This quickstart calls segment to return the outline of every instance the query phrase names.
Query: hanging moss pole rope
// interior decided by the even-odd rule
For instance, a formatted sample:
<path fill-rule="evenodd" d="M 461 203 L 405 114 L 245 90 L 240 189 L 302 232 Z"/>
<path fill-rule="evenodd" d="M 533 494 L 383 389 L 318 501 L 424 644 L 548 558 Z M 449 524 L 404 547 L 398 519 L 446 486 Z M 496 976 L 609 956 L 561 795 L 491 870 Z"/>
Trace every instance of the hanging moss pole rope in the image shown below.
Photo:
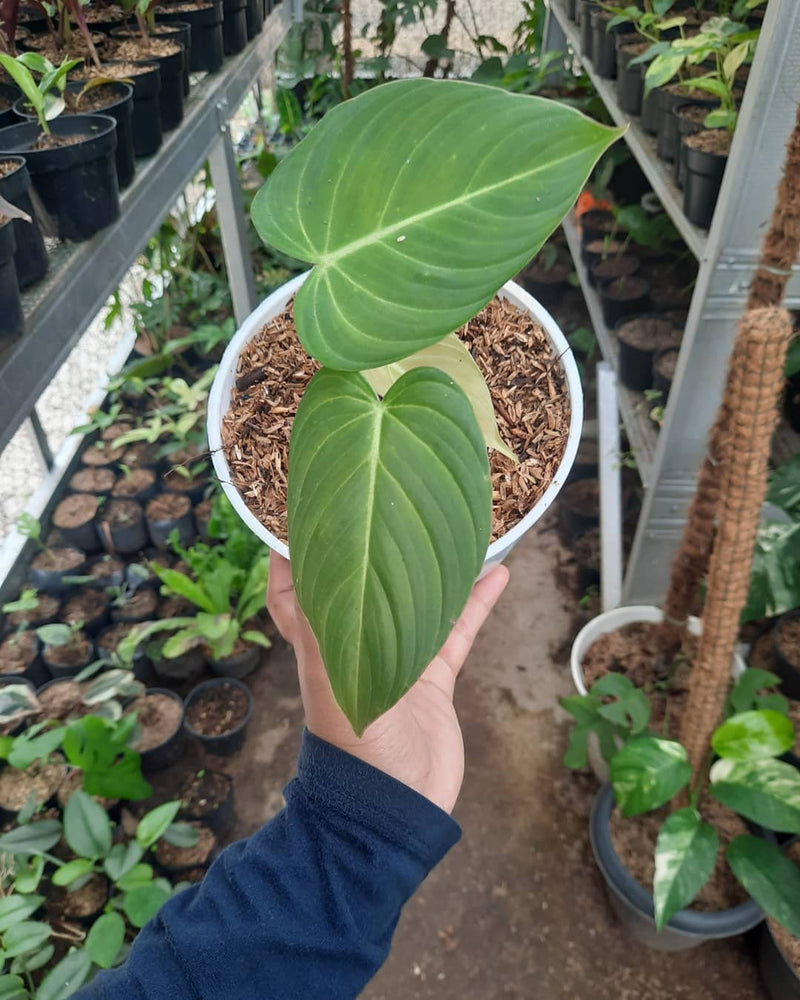
<path fill-rule="evenodd" d="M 710 434 L 707 457 L 700 468 L 696 492 L 689 510 L 680 547 L 672 565 L 670 580 L 663 606 L 665 615 L 664 644 L 669 655 L 674 655 L 682 640 L 686 621 L 698 596 L 700 585 L 708 569 L 717 515 L 721 473 L 725 463 L 730 417 L 738 404 L 743 359 L 739 357 L 735 345 L 730 364 L 721 406 Z M 784 172 L 778 188 L 776 205 L 762 248 L 761 260 L 752 281 L 747 309 L 777 307 L 782 303 L 792 266 L 800 253 L 800 108 L 799 104 L 795 126 L 788 142 Z"/>
<path fill-rule="evenodd" d="M 778 403 L 783 387 L 783 365 L 792 329 L 791 317 L 786 310 L 770 307 L 745 312 L 737 337 L 737 356 L 742 359 L 741 388 L 737 406 L 730 412 L 728 458 L 722 467 L 716 536 L 710 562 L 702 632 L 691 677 L 688 702 L 681 721 L 681 738 L 697 776 L 702 773 L 712 734 L 721 719 L 724 701 L 730 686 L 730 666 L 742 610 L 747 599 L 752 556 L 761 506 L 765 495 L 771 437 L 778 419 Z"/>

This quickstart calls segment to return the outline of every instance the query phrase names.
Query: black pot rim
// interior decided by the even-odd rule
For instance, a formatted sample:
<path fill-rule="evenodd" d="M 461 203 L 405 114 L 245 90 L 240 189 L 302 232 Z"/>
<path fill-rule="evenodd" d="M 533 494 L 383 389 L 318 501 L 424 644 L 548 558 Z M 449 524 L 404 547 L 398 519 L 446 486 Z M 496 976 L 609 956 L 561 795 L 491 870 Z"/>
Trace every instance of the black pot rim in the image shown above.
<path fill-rule="evenodd" d="M 639 884 L 624 866 L 615 851 L 608 830 L 615 802 L 612 784 L 606 783 L 601 787 L 594 801 L 590 818 L 590 838 L 595 860 L 609 886 L 629 904 L 633 906 L 644 915 L 654 920 L 654 907 L 652 894 Z M 764 913 L 754 900 L 750 899 L 744 903 L 726 910 L 709 913 L 684 909 L 675 914 L 666 927 L 703 939 L 728 937 L 743 933 L 764 920 Z"/>
<path fill-rule="evenodd" d="M 116 130 L 117 121 L 109 115 L 98 114 L 88 115 L 67 115 L 55 119 L 49 124 L 54 134 L 70 135 L 82 127 L 95 127 L 95 132 L 74 145 L 52 150 L 34 150 L 27 148 L 8 150 L 23 156 L 31 172 L 41 173 L 53 168 L 53 155 L 68 150 L 83 150 L 86 160 L 93 160 L 96 156 L 92 149 L 93 145 L 104 140 Z M 11 140 L 25 134 L 34 126 L 38 130 L 38 124 L 30 120 L 25 120 L 0 130 L 0 143 L 5 136 Z M 0 147 L 0 156 L 4 153 Z"/>
<path fill-rule="evenodd" d="M 144 697 L 159 694 L 168 696 L 180 704 L 182 710 L 180 720 L 175 730 L 161 743 L 149 748 L 144 751 L 137 751 L 143 757 L 158 751 L 163 748 L 174 739 L 181 731 L 185 724 L 185 707 L 184 700 L 175 692 L 168 688 L 150 687 L 144 692 Z"/>
<path fill-rule="evenodd" d="M 226 740 L 245 729 L 249 723 L 252 715 L 254 704 L 254 699 L 251 689 L 244 683 L 233 677 L 217 677 L 203 682 L 193 688 L 186 697 L 184 704 L 184 725 L 188 733 L 195 738 L 207 742 L 213 746 L 218 741 Z M 248 708 L 244 718 L 233 728 L 224 733 L 211 736 L 199 733 L 193 729 L 186 719 L 186 711 L 194 699 L 206 691 L 226 684 L 234 686 L 244 693 L 248 701 Z"/>

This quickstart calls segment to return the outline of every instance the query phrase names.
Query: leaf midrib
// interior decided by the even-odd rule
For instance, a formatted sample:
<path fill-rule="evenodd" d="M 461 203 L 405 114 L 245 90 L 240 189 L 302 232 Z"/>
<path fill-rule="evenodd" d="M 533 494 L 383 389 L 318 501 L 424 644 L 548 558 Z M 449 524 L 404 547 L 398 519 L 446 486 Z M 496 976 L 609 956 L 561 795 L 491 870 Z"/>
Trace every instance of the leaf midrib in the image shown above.
<path fill-rule="evenodd" d="M 454 208 L 471 202 L 500 189 L 543 172 L 549 172 L 580 154 L 573 151 L 569 155 L 504 179 L 499 182 L 481 188 L 409 216 L 392 225 L 378 229 L 343 246 L 332 252 L 320 253 L 317 263 L 320 268 L 328 268 L 341 259 L 350 255 L 365 247 L 371 246 L 403 230 L 425 220 L 447 212 Z"/>

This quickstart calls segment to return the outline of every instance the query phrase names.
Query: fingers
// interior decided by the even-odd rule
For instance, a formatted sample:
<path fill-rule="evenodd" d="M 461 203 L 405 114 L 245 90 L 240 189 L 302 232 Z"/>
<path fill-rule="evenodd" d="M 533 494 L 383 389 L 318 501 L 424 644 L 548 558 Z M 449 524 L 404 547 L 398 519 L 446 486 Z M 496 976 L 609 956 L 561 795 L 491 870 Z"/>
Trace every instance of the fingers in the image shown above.
<path fill-rule="evenodd" d="M 269 576 L 266 603 L 270 615 L 284 639 L 293 644 L 296 621 L 296 604 L 289 560 L 272 551 L 270 558 Z"/>
<path fill-rule="evenodd" d="M 462 613 L 437 657 L 448 669 L 453 685 L 481 628 L 505 589 L 509 579 L 509 570 L 500 564 L 476 584 Z"/>

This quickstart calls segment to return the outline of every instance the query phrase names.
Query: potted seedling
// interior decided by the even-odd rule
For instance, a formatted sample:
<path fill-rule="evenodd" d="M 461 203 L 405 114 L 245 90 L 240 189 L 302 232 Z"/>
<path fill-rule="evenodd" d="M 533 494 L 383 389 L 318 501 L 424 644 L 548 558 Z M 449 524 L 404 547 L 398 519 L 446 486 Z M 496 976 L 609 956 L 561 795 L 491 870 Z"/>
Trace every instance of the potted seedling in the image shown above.
<path fill-rule="evenodd" d="M 619 134 L 561 104 L 463 82 L 420 80 L 387 83 L 336 108 L 280 163 L 254 201 L 253 217 L 262 238 L 282 252 L 317 265 L 276 292 L 254 313 L 228 346 L 209 400 L 209 442 L 217 473 L 236 510 L 262 539 L 284 555 L 291 550 L 296 594 L 318 640 L 336 697 L 358 732 L 401 697 L 439 648 L 485 563 L 498 562 L 552 501 L 575 455 L 581 404 L 574 358 L 548 313 L 509 279 L 535 254 L 572 205 L 597 158 Z M 496 420 L 511 416 L 502 397 L 494 407 L 488 384 L 502 371 L 500 363 L 481 369 L 464 342 L 469 338 L 479 359 L 516 323 L 528 345 L 513 362 L 519 384 L 534 389 L 524 369 L 528 355 L 543 357 L 556 394 L 570 406 L 559 413 L 564 434 L 553 457 L 554 479 L 535 485 L 511 524 L 495 513 L 497 537 L 492 544 L 491 484 L 487 440 L 497 458 L 494 481 L 531 481 L 526 431 L 501 437 Z M 273 432 L 263 440 L 268 455 L 257 457 L 245 427 L 268 415 Z M 269 351 L 282 367 L 277 381 L 266 381 Z M 252 407 L 275 392 L 282 396 L 255 417 Z M 263 491 L 262 470 L 283 495 Z M 405 632 L 413 620 L 417 630 L 413 650 Z M 285 445 L 291 427 L 287 494 Z M 519 410 L 532 413 L 530 396 Z M 514 439 L 516 459 L 506 457 Z M 357 135 L 359 158 L 352 161 Z"/>
<path fill-rule="evenodd" d="M 32 561 L 29 571 L 31 582 L 38 591 L 55 594 L 63 594 L 71 588 L 73 578 L 80 574 L 85 565 L 85 554 L 80 550 L 71 546 L 60 546 L 48 547 L 41 541 L 41 524 L 37 519 L 26 513 L 21 515 L 17 520 L 16 527 L 18 534 L 30 540 L 39 551 Z"/>
<path fill-rule="evenodd" d="M 73 115 L 56 117 L 64 107 L 63 93 L 67 73 L 78 63 L 67 59 L 56 68 L 40 53 L 27 52 L 13 58 L 0 52 L 0 64 L 13 78 L 36 113 L 36 121 L 10 126 L 0 131 L 0 151 L 24 155 L 34 188 L 62 239 L 84 240 L 119 217 L 118 187 L 114 157 L 116 121 L 102 115 Z M 33 77 L 35 71 L 39 76 L 38 83 Z"/>
<path fill-rule="evenodd" d="M 68 625 L 59 623 L 40 626 L 36 631 L 37 636 L 43 645 L 42 658 L 49 672 L 54 678 L 75 676 L 92 661 L 94 651 L 92 641 L 83 631 L 83 620 Z"/>
<path fill-rule="evenodd" d="M 50 594 L 39 594 L 35 588 L 25 588 L 17 599 L 6 603 L 1 607 L 5 617 L 5 630 L 11 632 L 38 626 L 56 620 L 60 604 L 59 598 Z"/>

